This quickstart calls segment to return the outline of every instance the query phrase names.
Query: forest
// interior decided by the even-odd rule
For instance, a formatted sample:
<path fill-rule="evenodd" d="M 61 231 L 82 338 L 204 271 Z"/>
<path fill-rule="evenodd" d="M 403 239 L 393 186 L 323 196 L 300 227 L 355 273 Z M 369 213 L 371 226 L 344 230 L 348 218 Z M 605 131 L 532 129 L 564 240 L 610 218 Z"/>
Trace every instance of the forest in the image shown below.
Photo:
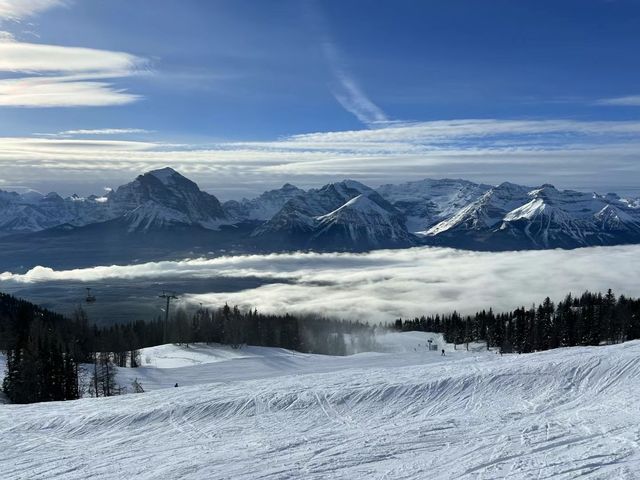
<path fill-rule="evenodd" d="M 467 345 L 472 342 L 486 342 L 487 349 L 494 347 L 505 353 L 527 353 L 563 347 L 609 344 L 640 338 L 640 300 L 621 296 L 617 297 L 609 289 L 605 294 L 586 292 L 577 298 L 569 294 L 556 305 L 547 297 L 542 303 L 528 307 L 521 307 L 507 313 L 495 313 L 491 309 L 464 316 L 455 312 L 446 315 L 424 316 L 410 320 L 397 319 L 393 327 L 398 330 L 407 331 L 425 331 L 443 334 L 448 343 Z"/>
<path fill-rule="evenodd" d="M 216 309 L 199 308 L 191 311 L 179 308 L 167 319 L 141 320 L 130 323 L 99 327 L 92 323 L 84 310 L 78 309 L 69 318 L 9 295 L 0 294 L 0 349 L 6 354 L 6 370 L 2 387 L 10 402 L 21 403 L 77 399 L 83 396 L 109 396 L 124 392 L 114 381 L 117 367 L 136 367 L 140 365 L 140 349 L 168 343 L 217 343 L 237 348 L 246 345 L 278 347 L 309 353 L 343 355 L 372 349 L 375 345 L 376 327 L 365 322 L 334 319 L 311 315 L 263 314 L 254 309 L 246 311 L 226 305 Z M 496 313 L 491 309 L 464 316 L 457 313 L 425 316 L 412 319 L 399 319 L 381 328 L 405 331 L 415 330 L 442 333 L 446 341 L 467 348 L 470 342 L 486 342 L 487 347 L 505 353 L 526 353 L 562 347 L 609 344 L 640 338 L 640 299 L 617 296 L 610 290 L 604 294 L 587 292 L 578 297 L 568 295 L 556 305 L 548 298 L 538 305 L 518 308 L 510 312 Z"/>
<path fill-rule="evenodd" d="M 68 318 L 7 294 L 0 294 L 0 350 L 6 354 L 6 370 L 3 382 L 3 391 L 13 403 L 23 403 L 76 399 L 82 396 L 110 396 L 121 392 L 122 388 L 114 383 L 116 367 L 140 367 L 140 349 L 163 344 L 217 343 L 237 348 L 246 345 L 277 347 L 308 353 L 345 355 L 351 352 L 369 350 L 374 341 L 374 327 L 362 322 L 338 320 L 311 315 L 263 314 L 254 309 L 246 311 L 226 305 L 214 310 L 201 308 L 191 311 L 177 309 L 168 319 L 158 318 L 151 321 L 141 320 L 129 323 L 100 327 L 92 324 L 84 309 L 78 309 Z"/>

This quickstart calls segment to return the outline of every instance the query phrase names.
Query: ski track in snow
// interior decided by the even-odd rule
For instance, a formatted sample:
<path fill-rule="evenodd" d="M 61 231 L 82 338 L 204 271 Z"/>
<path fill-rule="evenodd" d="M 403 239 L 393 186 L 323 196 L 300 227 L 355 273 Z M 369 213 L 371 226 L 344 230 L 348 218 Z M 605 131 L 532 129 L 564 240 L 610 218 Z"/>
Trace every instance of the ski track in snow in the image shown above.
<path fill-rule="evenodd" d="M 0 405 L 0 469 L 3 479 L 235 479 L 364 478 L 387 479 L 547 479 L 640 479 L 640 341 L 613 346 L 574 348 L 524 355 L 497 355 L 491 352 L 447 351 L 447 356 L 408 348 L 394 353 L 363 354 L 347 357 L 293 354 L 284 350 L 250 347 L 235 353 L 219 348 L 206 364 L 206 349 L 197 346 L 191 354 L 184 348 L 165 346 L 146 354 L 169 365 L 191 365 L 174 368 L 119 369 L 118 378 L 122 384 L 138 377 L 148 393 L 119 397 L 30 405 Z M 425 344 L 426 334 L 403 334 L 406 344 Z M 180 388 L 161 388 L 180 381 Z"/>

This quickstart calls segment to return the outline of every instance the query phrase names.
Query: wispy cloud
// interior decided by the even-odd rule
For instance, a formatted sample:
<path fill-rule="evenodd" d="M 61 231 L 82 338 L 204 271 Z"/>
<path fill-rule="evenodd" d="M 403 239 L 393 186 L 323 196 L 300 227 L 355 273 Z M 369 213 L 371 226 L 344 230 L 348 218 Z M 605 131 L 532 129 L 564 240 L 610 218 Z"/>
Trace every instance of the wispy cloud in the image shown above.
<path fill-rule="evenodd" d="M 626 96 L 609 98 L 601 99 L 595 102 L 596 105 L 609 106 L 640 106 L 640 95 L 629 95 L 631 96 Z"/>
<path fill-rule="evenodd" d="M 2 34 L 0 38 L 0 71 L 7 74 L 0 82 L 0 106 L 11 107 L 65 107 L 122 105 L 137 101 L 140 97 L 114 85 L 112 80 L 137 74 L 146 70 L 146 61 L 129 53 L 87 48 L 30 43 L 15 40 L 12 35 Z"/>
<path fill-rule="evenodd" d="M 0 70 L 8 72 L 30 72 L 47 73 L 54 72 L 70 74 L 95 74 L 104 77 L 110 77 L 128 74 L 144 64 L 143 60 L 128 53 L 77 47 L 51 45 L 13 41 L 2 41 L 0 45 Z"/>
<path fill-rule="evenodd" d="M 8 20 L 17 21 L 36 14 L 51 8 L 65 5 L 67 2 L 64 0 L 0 0 L 0 19 L 4 19 Z"/>
<path fill-rule="evenodd" d="M 506 180 L 528 184 L 554 182 L 560 187 L 596 189 L 606 181 L 603 188 L 614 189 L 614 185 L 632 185 L 629 179 L 639 175 L 640 121 L 505 120 L 467 119 L 390 125 L 373 129 L 332 132 L 320 132 L 292 136 L 269 142 L 219 142 L 208 144 L 183 144 L 117 139 L 82 138 L 83 134 L 54 137 L 0 137 L 0 167 L 4 177 L 14 183 L 24 184 L 29 178 L 38 180 L 31 186 L 50 190 L 53 185 L 44 186 L 42 182 L 73 181 L 74 175 L 83 183 L 87 173 L 98 170 L 115 184 L 126 181 L 143 171 L 170 164 L 220 196 L 233 184 L 244 195 L 256 194 L 288 181 L 310 186 L 348 177 L 355 178 L 372 185 L 428 177 L 461 177 L 487 183 L 497 183 Z M 607 175 L 602 174 L 602 163 L 607 161 Z"/>
<path fill-rule="evenodd" d="M 121 135 L 144 134 L 153 133 L 153 131 L 139 128 L 108 128 L 104 129 L 87 129 L 67 130 L 54 133 L 36 133 L 33 135 L 37 136 L 59 138 L 68 138 L 78 136 L 104 136 Z"/>
<path fill-rule="evenodd" d="M 332 91 L 337 101 L 348 111 L 357 117 L 360 121 L 366 125 L 373 125 L 383 123 L 388 121 L 388 117 L 364 92 L 353 75 L 348 72 L 347 68 L 341 60 L 337 49 L 334 43 L 328 39 L 323 40 L 323 51 L 326 59 L 336 81 L 332 88 Z"/>
<path fill-rule="evenodd" d="M 325 18 L 318 4 L 313 1 L 309 1 L 304 4 L 307 9 L 307 15 L 320 41 L 322 52 L 334 79 L 331 89 L 332 93 L 341 106 L 354 115 L 363 123 L 368 126 L 388 122 L 388 117 L 366 94 L 355 77 L 350 71 L 336 43 L 333 39 Z"/>
<path fill-rule="evenodd" d="M 23 274 L 1 273 L 0 281 L 22 283 L 61 281 L 97 282 L 118 279 L 160 279 L 164 278 L 203 279 L 214 277 L 262 278 L 271 281 L 266 285 L 237 292 L 228 292 L 182 295 L 195 303 L 201 302 L 208 305 L 221 305 L 225 302 L 258 308 L 262 311 L 311 312 L 375 322 L 430 313 L 450 312 L 454 309 L 466 313 L 491 307 L 502 310 L 530 304 L 547 296 L 558 301 L 565 293 L 612 288 L 618 293 L 637 295 L 640 279 L 636 273 L 636 259 L 640 253 L 640 246 L 621 246 L 578 249 L 496 253 L 464 251 L 440 248 L 417 248 L 401 250 L 385 250 L 364 254 L 336 253 L 300 253 L 277 255 L 256 255 L 158 262 L 124 266 L 102 266 L 90 268 L 59 271 L 39 266 Z"/>
<path fill-rule="evenodd" d="M 134 102 L 140 99 L 139 95 L 129 93 L 122 89 L 115 88 L 111 83 L 94 81 L 80 81 L 69 77 L 30 77 L 15 79 L 0 80 L 0 106 L 13 107 L 47 108 L 54 107 L 94 107 L 122 105 Z"/>

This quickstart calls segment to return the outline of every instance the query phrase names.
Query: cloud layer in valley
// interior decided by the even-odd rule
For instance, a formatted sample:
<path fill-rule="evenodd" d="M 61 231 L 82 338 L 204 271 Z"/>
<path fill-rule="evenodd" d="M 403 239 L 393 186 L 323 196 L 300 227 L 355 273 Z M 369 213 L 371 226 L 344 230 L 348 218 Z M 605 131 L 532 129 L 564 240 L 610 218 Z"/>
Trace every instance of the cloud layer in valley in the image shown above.
<path fill-rule="evenodd" d="M 640 296 L 640 278 L 637 274 L 640 246 L 621 246 L 562 250 L 488 253 L 439 248 L 422 248 L 377 251 L 365 254 L 337 253 L 306 253 L 241 256 L 158 262 L 124 266 L 101 266 L 92 268 L 58 271 L 39 266 L 23 274 L 1 273 L 0 282 L 30 284 L 65 281 L 84 281 L 93 283 L 118 279 L 192 278 L 203 279 L 214 277 L 266 278 L 277 282 L 241 291 L 201 294 L 180 293 L 186 301 L 214 306 L 227 302 L 265 311 L 313 312 L 333 316 L 377 322 L 429 313 L 456 311 L 470 312 L 491 307 L 502 310 L 541 301 L 546 295 L 557 301 L 568 292 L 578 294 L 586 290 L 605 290 L 611 287 L 616 293 L 634 296 Z"/>

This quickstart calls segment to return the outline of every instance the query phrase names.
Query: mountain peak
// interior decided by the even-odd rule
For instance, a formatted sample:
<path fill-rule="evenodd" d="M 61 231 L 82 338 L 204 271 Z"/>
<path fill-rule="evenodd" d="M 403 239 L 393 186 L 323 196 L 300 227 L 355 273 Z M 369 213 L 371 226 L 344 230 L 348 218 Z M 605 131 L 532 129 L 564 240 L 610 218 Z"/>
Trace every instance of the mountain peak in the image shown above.
<path fill-rule="evenodd" d="M 171 167 L 165 167 L 159 169 L 153 170 L 145 173 L 143 176 L 153 176 L 164 184 L 167 185 L 172 179 L 179 178 L 186 178 Z"/>
<path fill-rule="evenodd" d="M 371 191 L 356 196 L 334 211 L 316 218 L 319 223 L 312 241 L 314 243 L 330 244 L 336 242 L 341 245 L 350 245 L 356 248 L 370 248 L 380 246 L 387 246 L 412 245 L 414 240 L 405 227 L 402 215 L 375 191 Z"/>
<path fill-rule="evenodd" d="M 369 198 L 369 196 L 365 194 L 361 194 L 353 198 L 337 209 L 324 215 L 317 217 L 318 220 L 322 220 L 327 218 L 334 217 L 348 210 L 359 211 L 363 212 L 374 211 L 378 213 L 388 213 L 378 204 Z"/>
<path fill-rule="evenodd" d="M 349 179 L 345 179 L 340 182 L 337 182 L 340 184 L 346 186 L 344 187 L 363 189 L 369 189 L 369 187 L 368 187 L 362 183 L 355 180 Z"/>
<path fill-rule="evenodd" d="M 505 192 L 509 192 L 520 193 L 520 194 L 524 191 L 528 190 L 528 188 L 520 185 L 509 182 L 503 182 L 493 188 L 494 191 Z"/>

